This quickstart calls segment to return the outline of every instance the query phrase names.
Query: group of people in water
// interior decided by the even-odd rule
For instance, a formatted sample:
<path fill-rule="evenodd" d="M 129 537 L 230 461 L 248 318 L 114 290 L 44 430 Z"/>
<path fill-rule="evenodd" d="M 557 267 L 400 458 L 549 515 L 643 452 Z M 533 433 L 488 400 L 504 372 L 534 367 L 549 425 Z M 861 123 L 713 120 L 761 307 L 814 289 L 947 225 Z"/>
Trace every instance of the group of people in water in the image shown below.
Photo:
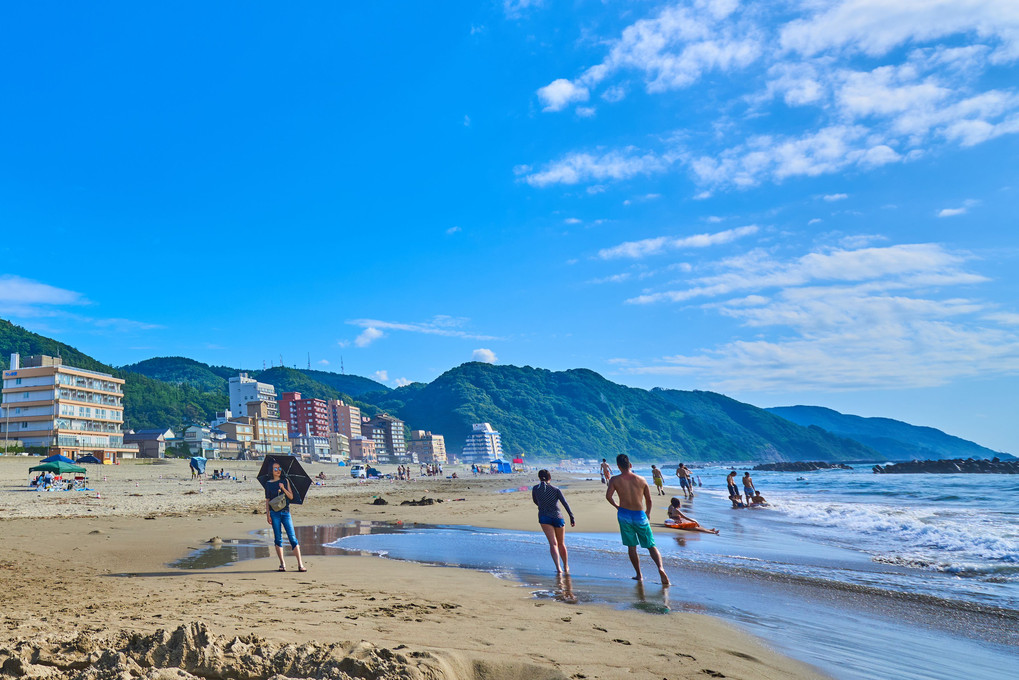
<path fill-rule="evenodd" d="M 633 473 L 628 456 L 621 454 L 615 459 L 619 473 L 614 476 L 605 458 L 600 465 L 601 482 L 606 485 L 606 499 L 616 510 L 621 539 L 635 572 L 635 580 L 642 581 L 642 576 L 637 546 L 647 549 L 659 573 L 663 586 L 670 583 L 664 570 L 660 553 L 656 547 L 650 523 L 652 504 L 650 486 L 644 478 Z M 538 508 L 538 522 L 548 541 L 550 552 L 557 574 L 569 574 L 568 551 L 565 542 L 565 520 L 559 506 L 568 514 L 571 527 L 576 525 L 576 519 L 561 490 L 551 484 L 551 473 L 545 468 L 538 472 L 539 483 L 532 488 L 532 500 Z M 733 509 L 767 505 L 765 499 L 755 487 L 750 473 L 746 472 L 742 478 L 743 496 L 736 482 L 737 471 L 733 469 L 728 475 L 726 482 Z M 667 509 L 667 518 L 662 522 L 665 527 L 718 535 L 718 529 L 703 527 L 694 519 L 683 512 L 681 499 L 673 496 Z M 693 498 L 695 488 L 702 485 L 685 464 L 681 462 L 676 470 L 684 497 L 688 500 Z M 658 495 L 664 495 L 664 477 L 659 467 L 651 465 L 652 476 Z"/>

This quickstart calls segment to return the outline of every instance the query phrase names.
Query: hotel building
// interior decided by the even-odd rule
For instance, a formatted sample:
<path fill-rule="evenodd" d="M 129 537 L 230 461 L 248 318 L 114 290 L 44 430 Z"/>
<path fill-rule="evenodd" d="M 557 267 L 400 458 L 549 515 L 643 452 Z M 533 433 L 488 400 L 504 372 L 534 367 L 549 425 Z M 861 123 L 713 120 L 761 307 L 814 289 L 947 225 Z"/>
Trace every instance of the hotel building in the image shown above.
<path fill-rule="evenodd" d="M 267 404 L 268 410 L 268 417 L 275 419 L 280 416 L 276 395 L 276 391 L 273 385 L 259 382 L 249 377 L 247 373 L 241 373 L 236 377 L 232 377 L 228 380 L 230 411 L 236 414 L 244 414 L 248 412 L 247 405 L 253 402 L 263 402 Z"/>
<path fill-rule="evenodd" d="M 332 399 L 326 402 L 331 423 L 331 430 L 344 435 L 349 440 L 363 435 L 361 428 L 362 418 L 359 407 L 345 404 L 342 400 Z"/>
<path fill-rule="evenodd" d="M 427 431 L 415 430 L 411 432 L 411 439 L 408 451 L 412 456 L 416 456 L 418 463 L 447 463 L 447 458 L 444 437 Z"/>
<path fill-rule="evenodd" d="M 477 463 L 487 463 L 497 459 L 501 459 L 503 454 L 501 443 L 501 436 L 499 432 L 494 430 L 489 423 L 473 424 L 473 431 L 467 438 L 464 445 L 460 462 L 468 464 Z"/>
<path fill-rule="evenodd" d="M 0 405 L 0 439 L 19 442 L 25 447 L 43 447 L 51 454 L 59 454 L 72 458 L 91 453 L 105 462 L 114 462 L 122 451 L 126 451 L 122 432 L 124 380 L 105 373 L 65 366 L 61 358 L 42 355 L 26 357 L 23 362 L 18 354 L 11 354 L 11 369 L 3 372 L 2 401 Z"/>
<path fill-rule="evenodd" d="M 307 436 L 327 438 L 332 429 L 327 401 L 314 398 L 302 398 L 301 392 L 284 392 L 279 399 L 280 418 L 289 424 L 289 434 L 292 439 L 298 436 Z"/>

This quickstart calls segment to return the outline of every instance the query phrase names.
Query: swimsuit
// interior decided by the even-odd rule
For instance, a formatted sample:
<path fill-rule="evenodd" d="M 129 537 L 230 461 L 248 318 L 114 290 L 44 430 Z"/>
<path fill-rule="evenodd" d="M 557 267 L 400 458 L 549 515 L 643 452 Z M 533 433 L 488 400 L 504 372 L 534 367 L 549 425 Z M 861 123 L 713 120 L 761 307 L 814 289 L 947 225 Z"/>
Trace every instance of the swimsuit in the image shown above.
<path fill-rule="evenodd" d="M 622 543 L 630 548 L 639 545 L 644 548 L 652 548 L 656 546 L 648 518 L 643 510 L 630 510 L 618 507 L 617 516 Z"/>
<path fill-rule="evenodd" d="M 566 525 L 557 504 L 562 504 L 572 521 L 574 520 L 573 514 L 560 489 L 547 483 L 543 482 L 532 487 L 532 500 L 538 507 L 538 518 L 539 524 L 548 524 L 558 528 Z"/>

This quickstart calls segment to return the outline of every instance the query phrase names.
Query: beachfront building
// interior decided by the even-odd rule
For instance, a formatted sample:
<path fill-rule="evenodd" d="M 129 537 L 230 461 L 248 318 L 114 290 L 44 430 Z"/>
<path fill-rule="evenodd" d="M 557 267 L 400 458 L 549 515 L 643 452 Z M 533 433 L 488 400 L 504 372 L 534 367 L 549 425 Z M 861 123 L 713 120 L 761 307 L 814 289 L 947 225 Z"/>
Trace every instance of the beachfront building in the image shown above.
<path fill-rule="evenodd" d="M 280 419 L 286 421 L 289 425 L 289 434 L 291 438 L 303 435 L 326 438 L 333 429 L 330 420 L 328 402 L 322 399 L 310 398 L 302 398 L 301 392 L 284 392 L 279 399 L 279 405 Z"/>
<path fill-rule="evenodd" d="M 378 459 L 375 441 L 362 436 L 358 436 L 349 440 L 350 448 L 350 460 L 365 463 L 377 463 Z"/>
<path fill-rule="evenodd" d="M 228 382 L 229 390 L 229 403 L 231 412 L 237 414 L 244 414 L 248 412 L 248 404 L 258 402 L 266 403 L 268 411 L 268 417 L 275 419 L 280 417 L 275 387 L 269 384 L 259 382 L 249 377 L 247 373 L 241 373 L 236 377 L 231 377 Z"/>
<path fill-rule="evenodd" d="M 447 462 L 447 455 L 443 435 L 439 435 L 423 430 L 413 430 L 411 436 L 408 452 L 420 463 L 438 463 L 443 464 Z"/>
<path fill-rule="evenodd" d="M 332 462 L 338 462 L 342 460 L 349 460 L 350 456 L 350 440 L 344 434 L 337 432 L 332 432 L 329 436 L 329 451 Z"/>
<path fill-rule="evenodd" d="M 331 431 L 343 434 L 349 440 L 363 435 L 361 428 L 362 416 L 359 408 L 346 404 L 342 400 L 332 399 L 327 402 L 327 408 L 331 423 Z"/>
<path fill-rule="evenodd" d="M 171 429 L 143 429 L 138 431 L 128 430 L 124 435 L 125 446 L 136 445 L 138 450 L 136 457 L 141 458 L 164 458 L 168 440 L 175 440 L 175 435 Z"/>
<path fill-rule="evenodd" d="M 472 432 L 466 439 L 459 462 L 469 464 L 486 464 L 494 460 L 501 459 L 503 455 L 500 433 L 492 428 L 491 423 L 479 423 L 473 425 Z"/>
<path fill-rule="evenodd" d="M 376 451 L 380 463 L 391 463 L 408 462 L 410 458 L 407 451 L 406 436 L 406 428 L 404 422 L 396 418 L 383 413 L 370 418 L 363 418 L 361 427 L 363 436 L 376 441 Z"/>
<path fill-rule="evenodd" d="M 249 424 L 253 427 L 253 448 L 256 454 L 263 457 L 267 454 L 290 455 L 292 450 L 288 434 L 288 424 L 281 419 L 268 417 L 269 410 L 268 405 L 263 402 L 253 402 L 248 405 L 248 417 L 230 419 L 232 420 Z"/>
<path fill-rule="evenodd" d="M 212 429 L 208 427 L 200 425 L 192 425 L 185 430 L 184 435 L 184 441 L 188 448 L 191 456 L 200 456 L 210 459 L 215 459 L 219 457 L 219 450 L 218 443 L 212 435 Z"/>
<path fill-rule="evenodd" d="M 290 437 L 290 441 L 292 449 L 292 455 L 297 456 L 308 462 L 329 461 L 330 457 L 329 438 L 309 435 L 298 435 Z"/>
<path fill-rule="evenodd" d="M 216 428 L 226 434 L 227 437 L 240 442 L 243 448 L 252 448 L 254 439 L 254 424 L 237 420 L 227 420 L 216 425 Z"/>
<path fill-rule="evenodd" d="M 105 373 L 63 365 L 62 358 L 41 355 L 22 358 L 16 353 L 11 355 L 10 369 L 3 372 L 2 395 L 0 399 L 0 440 L 72 458 L 90 453 L 105 462 L 115 462 L 124 445 L 122 430 L 123 416 L 123 390 L 124 380 Z"/>

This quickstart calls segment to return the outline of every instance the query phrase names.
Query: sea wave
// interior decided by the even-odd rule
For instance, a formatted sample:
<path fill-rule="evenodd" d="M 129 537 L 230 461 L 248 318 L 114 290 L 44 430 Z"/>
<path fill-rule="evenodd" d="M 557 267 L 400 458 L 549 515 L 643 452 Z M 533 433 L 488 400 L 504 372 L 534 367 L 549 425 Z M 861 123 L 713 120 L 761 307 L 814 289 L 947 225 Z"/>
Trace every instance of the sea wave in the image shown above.
<path fill-rule="evenodd" d="M 817 527 L 840 530 L 827 534 L 842 544 L 849 543 L 874 555 L 905 555 L 928 564 L 927 569 L 937 565 L 963 562 L 980 564 L 985 561 L 1019 565 L 1019 538 L 1014 524 L 998 521 L 976 513 L 947 515 L 926 509 L 870 504 L 785 500 L 779 506 L 787 516 Z"/>

